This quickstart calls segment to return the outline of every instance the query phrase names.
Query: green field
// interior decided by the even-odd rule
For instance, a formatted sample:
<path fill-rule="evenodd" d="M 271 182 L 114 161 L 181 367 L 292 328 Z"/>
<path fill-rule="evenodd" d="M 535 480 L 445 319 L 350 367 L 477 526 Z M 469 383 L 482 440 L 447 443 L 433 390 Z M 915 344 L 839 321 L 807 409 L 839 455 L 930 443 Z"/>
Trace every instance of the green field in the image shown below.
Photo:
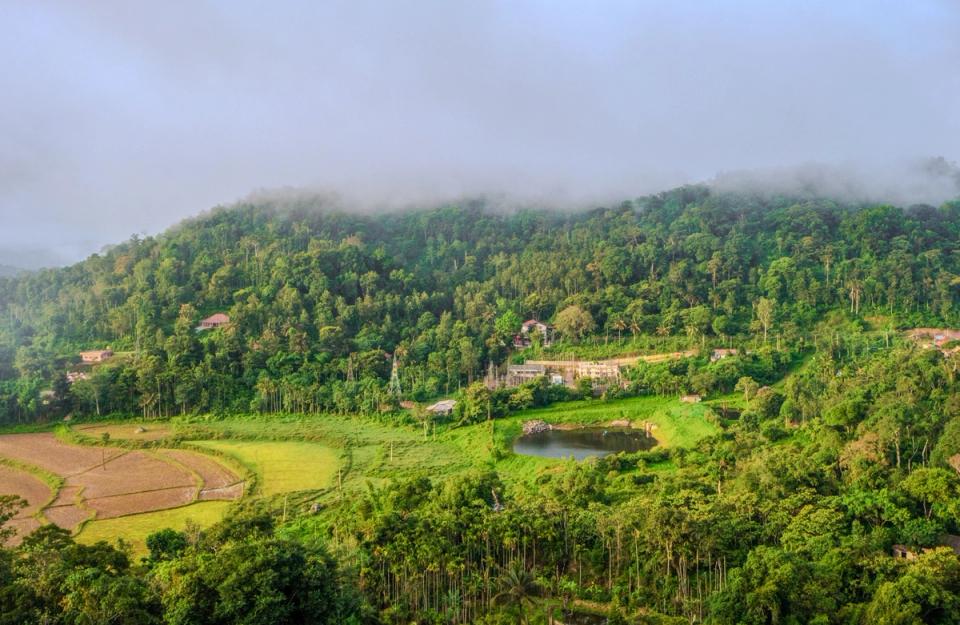
<path fill-rule="evenodd" d="M 114 544 L 119 538 L 130 544 L 135 555 L 142 555 L 146 553 L 145 541 L 148 535 L 160 529 L 172 528 L 182 532 L 189 523 L 203 528 L 214 524 L 222 518 L 232 503 L 224 501 L 204 501 L 177 508 L 108 519 L 91 521 L 84 525 L 77 538 L 82 543 L 91 544 L 101 540 Z"/>
<path fill-rule="evenodd" d="M 301 507 L 311 500 L 329 507 L 366 491 L 367 487 L 414 475 L 447 476 L 479 468 L 495 469 L 506 481 L 528 481 L 568 460 L 515 455 L 510 450 L 525 421 L 539 419 L 556 424 L 605 424 L 618 420 L 628 420 L 638 427 L 645 421 L 654 424 L 654 435 L 663 447 L 689 447 L 719 431 L 704 404 L 682 404 L 675 398 L 647 397 L 612 400 L 590 400 L 560 403 L 549 407 L 522 411 L 505 418 L 463 427 L 443 425 L 428 434 L 418 426 L 401 424 L 398 419 L 378 420 L 354 416 L 314 415 L 237 416 L 224 419 L 200 418 L 149 423 L 148 434 L 190 439 L 188 446 L 209 450 L 256 474 L 255 496 L 271 497 L 284 493 L 317 491 L 296 503 Z M 78 538 L 84 543 L 121 538 L 131 544 L 135 554 L 145 553 L 145 537 L 164 526 L 182 530 L 188 522 L 204 528 L 221 519 L 232 503 L 223 501 L 204 501 L 173 509 L 89 522 L 82 529 Z M 84 435 L 108 430 L 115 441 L 136 434 L 137 423 L 115 423 L 73 426 Z M 656 469 L 669 471 L 669 461 Z"/>
<path fill-rule="evenodd" d="M 272 441 L 286 441 L 311 442 L 337 450 L 343 454 L 343 492 L 365 491 L 367 483 L 382 484 L 388 480 L 415 474 L 439 475 L 468 469 L 475 465 L 472 458 L 464 454 L 460 446 L 451 444 L 441 435 L 426 437 L 420 428 L 385 423 L 357 416 L 315 415 L 277 415 L 267 417 L 251 416 L 196 422 L 184 426 L 191 438 L 198 439 L 236 439 L 255 444 Z"/>
<path fill-rule="evenodd" d="M 266 496 L 301 490 L 319 490 L 332 486 L 340 463 L 337 452 L 332 448 L 312 442 L 274 441 L 219 441 L 196 441 L 194 444 L 223 453 L 251 469 L 258 477 L 259 492 Z"/>

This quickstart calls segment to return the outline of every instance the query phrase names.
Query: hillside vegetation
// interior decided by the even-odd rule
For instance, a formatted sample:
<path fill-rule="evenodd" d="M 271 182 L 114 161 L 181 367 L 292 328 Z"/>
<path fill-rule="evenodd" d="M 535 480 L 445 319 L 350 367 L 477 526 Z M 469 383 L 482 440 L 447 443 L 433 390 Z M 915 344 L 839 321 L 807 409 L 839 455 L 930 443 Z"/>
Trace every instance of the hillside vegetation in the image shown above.
<path fill-rule="evenodd" d="M 646 337 L 647 345 L 696 346 L 750 337 L 798 347 L 826 312 L 840 309 L 856 319 L 879 315 L 894 325 L 952 324 L 958 320 L 960 202 L 937 207 L 850 206 L 823 200 L 764 199 L 712 193 L 706 188 L 692 187 L 585 213 L 565 214 L 528 210 L 504 215 L 486 210 L 481 203 L 373 217 L 347 214 L 318 207 L 243 206 L 218 210 L 155 238 L 132 240 L 74 266 L 0 281 L 0 417 L 11 423 L 73 413 L 167 415 L 198 412 L 378 412 L 386 401 L 392 354 L 398 357 L 403 396 L 419 400 L 450 392 L 483 375 L 489 362 L 504 362 L 522 318 L 557 320 L 564 342 L 619 344 L 628 336 Z M 110 346 L 117 355 L 110 366 L 99 366 L 69 393 L 63 377 L 80 350 Z M 202 333 L 194 331 L 200 318 L 220 310 L 230 315 L 229 326 Z M 49 387 L 57 393 L 45 406 L 39 394 Z"/>
<path fill-rule="evenodd" d="M 237 504 L 209 506 L 188 525 L 190 509 L 93 523 L 78 538 L 47 525 L 0 554 L 0 612 L 12 622 L 250 623 L 497 624 L 568 622 L 660 624 L 829 625 L 943 624 L 960 621 L 960 353 L 949 340 L 932 347 L 908 338 L 904 329 L 960 327 L 960 202 L 909 208 L 723 194 L 692 187 L 585 213 L 491 212 L 480 203 L 369 218 L 312 207 L 243 206 L 216 211 L 155 238 L 131 241 L 73 267 L 0 281 L 0 399 L 5 422 L 25 430 L 70 414 L 74 434 L 113 445 L 148 446 L 160 431 L 170 443 L 215 451 L 248 469 L 257 487 Z M 579 461 L 515 455 L 510 446 L 526 420 L 571 424 L 650 423 L 658 447 Z M 671 352 L 625 369 L 623 384 L 557 386 L 541 378 L 513 388 L 489 389 L 478 381 L 489 367 L 531 356 L 596 358 Z M 554 323 L 559 343 L 513 350 L 513 336 L 527 317 Z M 142 543 L 147 558 L 138 566 L 124 548 L 86 542 L 125 530 Z M 402 399 L 423 402 L 445 395 L 458 399 L 456 411 L 446 418 L 399 406 Z M 101 365 L 77 365 L 76 351 L 109 346 L 116 354 Z M 198 333 L 198 320 L 217 311 L 229 314 L 230 324 Z M 15 514 L 16 501 L 0 497 L 0 520 Z M 737 348 L 722 359 L 710 357 L 718 346 Z M 70 385 L 67 371 L 89 374 Z M 76 424 L 100 414 L 110 422 Z M 390 381 L 396 361 L 400 389 Z"/>

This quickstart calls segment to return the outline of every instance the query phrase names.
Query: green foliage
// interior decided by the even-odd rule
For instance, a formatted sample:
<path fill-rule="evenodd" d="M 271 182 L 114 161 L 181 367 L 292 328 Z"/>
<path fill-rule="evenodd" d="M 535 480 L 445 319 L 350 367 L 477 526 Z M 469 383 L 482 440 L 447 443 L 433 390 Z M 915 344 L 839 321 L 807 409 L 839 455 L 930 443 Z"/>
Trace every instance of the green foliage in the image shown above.
<path fill-rule="evenodd" d="M 579 306 L 572 305 L 565 308 L 557 314 L 555 324 L 558 331 L 564 336 L 577 341 L 595 330 L 595 322 L 591 314 Z"/>
<path fill-rule="evenodd" d="M 169 528 L 165 528 L 149 535 L 146 539 L 146 546 L 149 551 L 149 559 L 153 562 L 157 562 L 175 557 L 181 555 L 187 546 L 187 538 L 186 534 Z"/>
<path fill-rule="evenodd" d="M 74 414 L 166 416 L 183 413 L 298 412 L 377 413 L 394 409 L 387 387 L 392 354 L 399 354 L 401 388 L 406 396 L 422 401 L 461 388 L 481 375 L 488 362 L 503 363 L 521 318 L 553 320 L 563 340 L 556 348 L 592 357 L 615 355 L 627 345 L 676 350 L 737 341 L 804 348 L 818 320 L 835 313 L 849 320 L 844 331 L 864 333 L 864 316 L 884 314 L 895 324 L 951 324 L 960 320 L 953 277 L 959 274 L 960 217 L 955 210 L 841 205 L 831 201 L 739 196 L 690 187 L 577 215 L 528 210 L 506 215 L 487 211 L 482 202 L 374 217 L 336 213 L 322 207 L 289 209 L 248 205 L 217 211 L 156 237 L 136 238 L 72 267 L 0 280 L 0 370 L 0 418 L 10 423 Z M 100 366 L 77 365 L 77 350 L 110 345 L 118 355 Z M 719 370 L 685 382 L 692 389 L 732 387 Z M 197 320 L 219 310 L 230 315 L 228 327 L 195 332 Z M 68 386 L 63 375 L 72 369 L 89 376 Z"/>
<path fill-rule="evenodd" d="M 129 551 L 102 543 L 76 544 L 67 532 L 47 525 L 0 553 L 0 622 L 95 623 L 534 622 L 559 605 L 608 615 L 613 622 L 817 625 L 960 622 L 960 559 L 943 545 L 960 533 L 960 387 L 956 355 L 905 344 L 892 329 L 960 324 L 960 213 L 956 207 L 847 206 L 828 201 L 731 195 L 692 186 L 585 214 L 490 213 L 480 203 L 371 218 L 328 211 L 247 206 L 216 212 L 155 238 L 133 240 L 69 268 L 0 280 L 0 417 L 10 424 L 77 415 L 186 416 L 177 433 L 234 455 L 257 475 L 266 495 L 303 487 L 311 494 L 283 515 L 241 512 L 208 529 L 154 526 L 180 524 L 191 509 L 144 520 L 150 557 L 131 567 Z M 511 359 L 512 336 L 529 316 L 554 323 L 561 338 L 552 348 L 535 343 L 525 354 L 576 354 L 582 358 L 673 351 L 683 356 L 629 367 L 623 390 L 585 379 L 577 392 L 537 380 L 513 389 L 490 389 L 477 381 L 489 367 Z M 526 418 L 564 424 L 627 421 L 650 426 L 660 448 L 575 463 L 513 456 L 508 446 Z M 403 398 L 458 397 L 457 418 L 439 424 L 400 413 L 387 385 L 396 358 Z M 93 367 L 76 363 L 76 350 L 108 345 L 117 355 Z M 196 321 L 219 310 L 232 317 L 224 328 L 197 333 Z M 82 531 L 114 532 L 133 519 L 97 520 Z M 737 354 L 712 361 L 712 346 L 736 347 Z M 677 394 L 706 394 L 704 404 L 682 404 Z M 910 560 L 891 557 L 895 542 L 913 551 Z M 11 521 L 14 502 L 2 499 L 0 520 Z M 74 369 L 89 375 L 69 386 L 63 374 Z M 342 466 L 344 489 L 329 489 Z"/>

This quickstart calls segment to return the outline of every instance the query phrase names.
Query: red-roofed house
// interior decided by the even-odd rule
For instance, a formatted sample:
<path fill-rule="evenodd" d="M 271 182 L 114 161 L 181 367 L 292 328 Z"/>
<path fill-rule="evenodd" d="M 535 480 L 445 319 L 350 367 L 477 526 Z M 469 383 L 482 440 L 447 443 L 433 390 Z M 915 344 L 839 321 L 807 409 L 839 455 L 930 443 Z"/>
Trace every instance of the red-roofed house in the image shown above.
<path fill-rule="evenodd" d="M 113 355 L 113 352 L 109 349 L 104 349 L 102 350 L 93 350 L 80 352 L 80 356 L 83 363 L 96 363 L 105 361 Z"/>
<path fill-rule="evenodd" d="M 521 327 L 520 333 L 514 337 L 514 346 L 519 349 L 530 346 L 532 343 L 531 337 L 535 332 L 541 335 L 541 345 L 546 347 L 551 345 L 553 337 L 553 327 L 534 319 L 531 319 L 524 322 Z"/>
<path fill-rule="evenodd" d="M 197 330 L 206 330 L 213 329 L 227 325 L 230 321 L 229 316 L 223 313 L 215 313 L 209 317 L 200 321 Z"/>

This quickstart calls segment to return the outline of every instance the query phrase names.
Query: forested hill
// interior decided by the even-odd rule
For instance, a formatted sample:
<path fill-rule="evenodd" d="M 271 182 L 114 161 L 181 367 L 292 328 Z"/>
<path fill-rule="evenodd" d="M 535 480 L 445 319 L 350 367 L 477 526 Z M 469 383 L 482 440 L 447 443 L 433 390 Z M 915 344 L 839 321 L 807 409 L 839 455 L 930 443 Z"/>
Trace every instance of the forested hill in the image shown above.
<path fill-rule="evenodd" d="M 705 187 L 687 187 L 611 207 L 571 214 L 544 210 L 494 211 L 480 202 L 383 215 L 350 214 L 317 207 L 283 208 L 247 204 L 215 211 L 151 238 L 134 239 L 70 267 L 0 280 L 0 416 L 10 422 L 71 410 L 161 414 L 263 410 L 372 411 L 383 402 L 393 354 L 398 355 L 404 396 L 423 399 L 447 392 L 482 375 L 489 362 L 503 363 L 522 318 L 556 321 L 561 310 L 577 311 L 576 323 L 559 324 L 567 342 L 626 334 L 705 344 L 745 340 L 767 330 L 796 341 L 834 309 L 856 318 L 881 315 L 893 325 L 960 325 L 960 200 L 940 206 L 850 205 L 825 199 L 768 198 L 714 193 Z M 108 347 L 117 353 L 114 366 L 101 368 L 68 399 L 62 376 L 74 366 L 79 350 Z M 195 332 L 199 320 L 218 311 L 229 314 L 230 325 L 210 332 Z M 58 401 L 43 403 L 41 392 L 54 388 Z M 759 320 L 756 305 L 762 299 L 770 313 Z"/>

